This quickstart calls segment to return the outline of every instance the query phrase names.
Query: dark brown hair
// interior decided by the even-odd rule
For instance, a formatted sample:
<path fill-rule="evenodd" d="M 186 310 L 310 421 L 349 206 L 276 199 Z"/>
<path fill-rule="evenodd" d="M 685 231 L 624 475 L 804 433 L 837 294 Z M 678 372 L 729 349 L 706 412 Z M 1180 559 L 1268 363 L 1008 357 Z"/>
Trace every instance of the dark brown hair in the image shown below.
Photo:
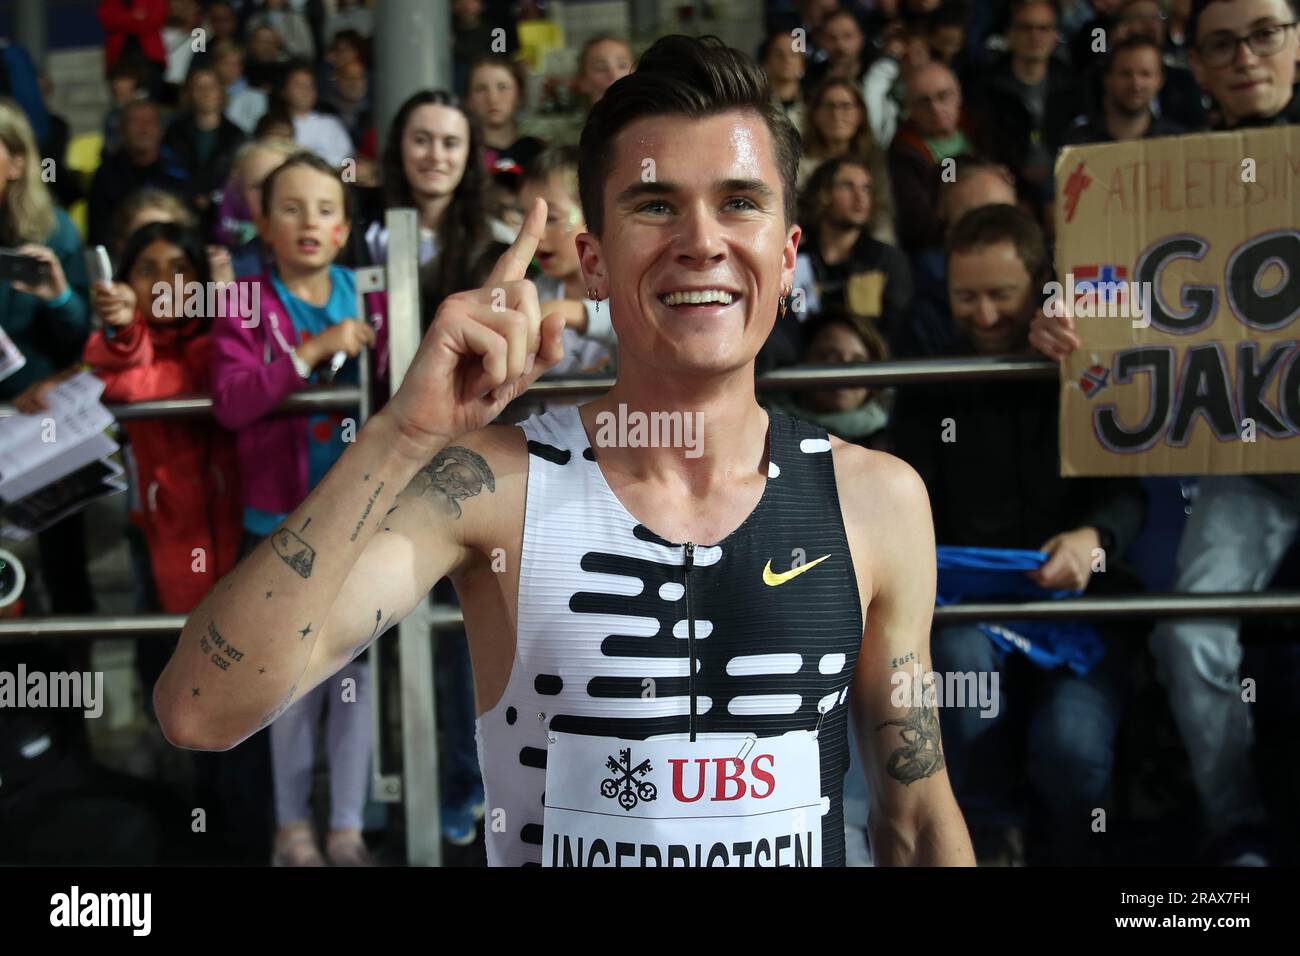
<path fill-rule="evenodd" d="M 1198 45 L 1200 39 L 1198 35 L 1199 19 L 1207 7 L 1216 2 L 1230 2 L 1230 0 L 1193 0 L 1185 31 L 1188 45 L 1194 48 Z M 1300 0 L 1286 0 L 1293 16 L 1300 16 Z"/>
<path fill-rule="evenodd" d="M 1103 68 L 1103 72 L 1108 74 L 1114 66 L 1120 55 L 1138 49 L 1149 49 L 1155 52 L 1158 64 L 1163 72 L 1163 52 L 1159 44 L 1146 35 L 1132 34 L 1117 42 L 1106 56 Z"/>
<path fill-rule="evenodd" d="M 592 108 L 580 138 L 579 187 L 584 216 L 591 232 L 600 236 L 604 225 L 603 190 L 613 164 L 616 136 L 627 126 L 646 117 L 670 115 L 704 118 L 731 111 L 756 113 L 765 122 L 772 140 L 773 157 L 781 179 L 786 226 L 796 222 L 796 185 L 800 138 L 782 109 L 772 103 L 767 78 L 753 60 L 714 36 L 694 37 L 670 35 L 657 40 L 643 56 L 634 72 L 616 81 Z"/>
<path fill-rule="evenodd" d="M 1040 228 L 1030 215 L 1015 206 L 997 204 L 978 207 L 969 211 L 950 228 L 946 241 L 946 258 L 950 259 L 953 254 L 969 252 L 1006 242 L 1013 246 L 1031 278 L 1036 281 L 1047 277 L 1049 266 L 1044 238 Z"/>

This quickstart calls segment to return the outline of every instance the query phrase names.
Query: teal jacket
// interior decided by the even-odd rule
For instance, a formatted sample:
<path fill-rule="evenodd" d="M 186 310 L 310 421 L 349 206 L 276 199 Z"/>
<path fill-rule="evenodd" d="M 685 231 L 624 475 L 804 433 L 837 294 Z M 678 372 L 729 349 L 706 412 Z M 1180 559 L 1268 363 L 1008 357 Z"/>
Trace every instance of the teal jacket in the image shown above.
<path fill-rule="evenodd" d="M 45 245 L 53 250 L 59 259 L 73 295 L 57 308 L 50 308 L 38 298 L 16 290 L 8 280 L 0 280 L 0 325 L 27 358 L 25 366 L 0 382 L 0 402 L 9 402 L 28 386 L 78 361 L 91 329 L 88 301 L 88 277 L 83 247 L 75 225 L 62 209 L 56 209 L 57 224 Z"/>

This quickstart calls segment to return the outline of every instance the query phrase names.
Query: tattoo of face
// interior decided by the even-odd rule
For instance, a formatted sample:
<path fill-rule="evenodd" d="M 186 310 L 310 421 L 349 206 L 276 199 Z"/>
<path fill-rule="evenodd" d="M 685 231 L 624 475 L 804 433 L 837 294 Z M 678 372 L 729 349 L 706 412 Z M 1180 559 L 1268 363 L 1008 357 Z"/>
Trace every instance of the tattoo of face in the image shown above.
<path fill-rule="evenodd" d="M 304 579 L 310 578 L 316 554 L 313 548 L 296 534 L 286 528 L 282 528 L 272 536 L 273 547 L 281 559 Z"/>
<path fill-rule="evenodd" d="M 428 492 L 444 500 L 452 517 L 459 519 L 462 513 L 460 502 L 468 498 L 477 496 L 485 485 L 490 493 L 495 491 L 495 476 L 484 458 L 472 450 L 461 446 L 452 446 L 441 451 L 428 465 L 424 466 L 412 482 L 421 497 Z"/>
<path fill-rule="evenodd" d="M 910 707 L 905 718 L 882 722 L 876 729 L 881 730 L 889 726 L 898 726 L 903 745 L 893 752 L 887 763 L 887 770 L 890 775 L 905 785 L 931 776 L 945 767 L 944 760 L 940 747 L 940 726 L 936 707 Z"/>
<path fill-rule="evenodd" d="M 231 663 L 242 661 L 244 653 L 225 640 L 216 627 L 214 622 L 209 622 L 206 634 L 199 634 L 200 648 L 204 654 L 209 655 L 209 659 L 214 665 L 223 670 L 228 670 Z"/>

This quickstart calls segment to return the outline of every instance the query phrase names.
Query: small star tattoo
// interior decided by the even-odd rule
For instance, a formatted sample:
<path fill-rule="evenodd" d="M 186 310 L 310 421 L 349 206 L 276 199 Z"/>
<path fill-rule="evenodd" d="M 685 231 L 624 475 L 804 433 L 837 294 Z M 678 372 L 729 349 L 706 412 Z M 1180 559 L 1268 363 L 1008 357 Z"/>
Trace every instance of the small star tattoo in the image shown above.
<path fill-rule="evenodd" d="M 304 638 L 312 631 L 311 627 L 310 622 L 304 629 L 300 630 L 300 639 Z"/>
<path fill-rule="evenodd" d="M 265 595 L 268 600 L 271 597 L 273 592 L 268 590 Z"/>
<path fill-rule="evenodd" d="M 370 473 L 367 473 L 363 474 L 363 481 L 368 481 L 370 477 Z"/>
<path fill-rule="evenodd" d="M 197 688 L 192 688 L 192 696 L 197 697 L 200 693 L 199 688 L 195 687 Z"/>
<path fill-rule="evenodd" d="M 266 669 L 263 667 L 258 669 L 260 674 L 265 673 Z"/>

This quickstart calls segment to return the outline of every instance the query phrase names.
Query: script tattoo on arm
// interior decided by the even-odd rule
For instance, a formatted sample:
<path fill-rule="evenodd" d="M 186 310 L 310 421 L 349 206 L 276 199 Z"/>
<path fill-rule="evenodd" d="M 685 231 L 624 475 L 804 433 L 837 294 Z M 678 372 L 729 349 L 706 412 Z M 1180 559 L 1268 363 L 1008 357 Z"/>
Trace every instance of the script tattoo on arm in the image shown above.
<path fill-rule="evenodd" d="M 910 707 L 904 718 L 882 722 L 876 729 L 881 730 L 889 726 L 898 726 L 903 743 L 890 757 L 887 764 L 887 772 L 902 784 L 907 785 L 935 774 L 945 766 L 940 746 L 940 727 L 937 708 L 932 705 L 928 708 L 919 706 Z"/>
<path fill-rule="evenodd" d="M 232 662 L 240 662 L 244 657 L 244 653 L 225 640 L 213 622 L 210 621 L 207 627 L 207 633 L 199 635 L 200 648 L 213 664 L 223 670 L 228 670 Z"/>
<path fill-rule="evenodd" d="M 430 463 L 422 468 L 412 481 L 412 485 L 421 497 L 427 494 L 444 502 L 449 514 L 457 520 L 462 514 L 460 502 L 478 495 L 485 486 L 489 492 L 495 492 L 495 476 L 484 458 L 471 449 L 461 446 L 452 446 L 442 450 Z"/>
<path fill-rule="evenodd" d="M 368 500 L 366 506 L 350 537 L 350 541 L 355 541 L 359 534 L 366 520 L 370 514 L 375 502 L 385 487 L 385 482 L 380 481 Z"/>

